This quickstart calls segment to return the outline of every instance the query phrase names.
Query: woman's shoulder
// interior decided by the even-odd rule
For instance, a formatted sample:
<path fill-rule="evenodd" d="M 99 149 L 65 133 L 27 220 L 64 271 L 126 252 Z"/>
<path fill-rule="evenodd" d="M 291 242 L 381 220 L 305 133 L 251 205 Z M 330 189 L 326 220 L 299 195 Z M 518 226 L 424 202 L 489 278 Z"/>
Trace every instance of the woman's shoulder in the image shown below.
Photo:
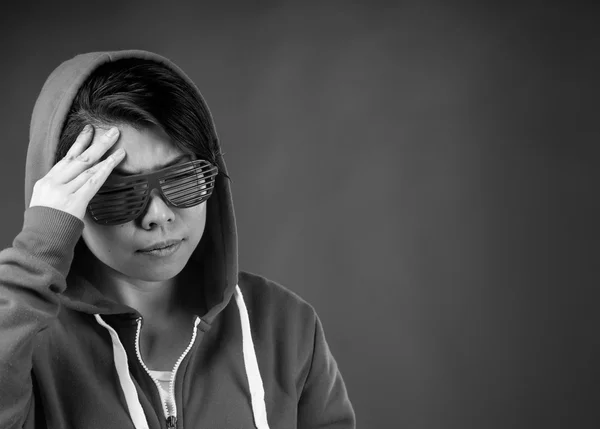
<path fill-rule="evenodd" d="M 267 314 L 274 316 L 279 316 L 286 319 L 297 319 L 313 320 L 317 317 L 314 307 L 298 294 L 281 284 L 258 274 L 253 273 L 246 271 L 240 271 L 238 277 L 238 284 L 247 305 L 253 312 L 259 313 L 263 316 Z"/>

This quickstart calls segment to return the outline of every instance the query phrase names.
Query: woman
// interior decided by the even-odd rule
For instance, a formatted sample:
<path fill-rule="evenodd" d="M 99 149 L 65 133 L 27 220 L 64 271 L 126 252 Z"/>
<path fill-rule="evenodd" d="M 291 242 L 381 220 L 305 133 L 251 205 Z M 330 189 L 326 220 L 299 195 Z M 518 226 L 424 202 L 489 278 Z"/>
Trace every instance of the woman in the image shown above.
<path fill-rule="evenodd" d="M 23 228 L 11 247 L 0 252 L 0 428 L 162 428 L 166 427 L 189 428 L 355 428 L 355 417 L 341 375 L 327 345 L 319 319 L 310 305 L 283 287 L 254 274 L 238 271 L 236 227 L 227 172 L 210 112 L 195 85 L 178 67 L 163 57 L 143 50 L 81 54 L 60 65 L 48 78 L 34 107 L 26 168 L 26 208 Z"/>

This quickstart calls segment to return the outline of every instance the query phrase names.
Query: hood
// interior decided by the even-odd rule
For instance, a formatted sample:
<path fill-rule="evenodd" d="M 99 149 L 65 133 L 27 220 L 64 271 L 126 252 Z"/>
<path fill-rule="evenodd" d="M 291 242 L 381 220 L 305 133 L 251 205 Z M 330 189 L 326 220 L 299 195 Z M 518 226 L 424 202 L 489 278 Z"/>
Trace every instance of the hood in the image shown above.
<path fill-rule="evenodd" d="M 64 122 L 77 92 L 88 76 L 101 64 L 125 58 L 135 58 L 151 60 L 168 66 L 194 87 L 206 106 L 204 99 L 191 79 L 178 67 L 165 57 L 143 50 L 125 50 L 110 52 L 95 52 L 78 55 L 58 66 L 47 79 L 36 102 L 31 121 L 25 173 L 25 208 L 29 207 L 34 184 L 51 169 Z M 219 146 L 217 162 L 220 174 L 216 178 L 213 194 L 207 202 L 206 228 L 200 243 L 187 264 L 185 270 L 192 270 L 190 287 L 195 288 L 203 295 L 206 312 L 202 317 L 203 321 L 210 324 L 216 316 L 229 302 L 234 292 L 238 278 L 237 234 L 229 181 L 226 166 Z M 80 274 L 81 263 L 76 246 L 75 254 L 67 281 L 68 286 L 62 297 L 64 305 L 73 309 L 91 314 L 108 314 L 131 313 L 132 309 L 106 298 Z M 216 136 L 212 115 L 209 122 Z"/>

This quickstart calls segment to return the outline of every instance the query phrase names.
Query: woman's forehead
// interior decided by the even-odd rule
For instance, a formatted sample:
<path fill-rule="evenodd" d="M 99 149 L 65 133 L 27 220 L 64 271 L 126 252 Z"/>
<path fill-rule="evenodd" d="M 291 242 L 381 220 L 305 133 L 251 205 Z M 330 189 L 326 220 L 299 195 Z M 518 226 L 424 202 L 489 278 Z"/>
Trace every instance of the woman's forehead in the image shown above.
<path fill-rule="evenodd" d="M 162 129 L 157 127 L 153 128 L 147 127 L 139 130 L 128 125 L 118 126 L 120 133 L 118 141 L 110 150 L 107 156 L 121 147 L 125 149 L 126 155 L 123 161 L 113 170 L 122 174 L 139 174 L 152 172 L 173 164 L 179 161 L 190 160 L 194 158 L 191 155 L 184 152 L 173 144 L 170 138 Z"/>

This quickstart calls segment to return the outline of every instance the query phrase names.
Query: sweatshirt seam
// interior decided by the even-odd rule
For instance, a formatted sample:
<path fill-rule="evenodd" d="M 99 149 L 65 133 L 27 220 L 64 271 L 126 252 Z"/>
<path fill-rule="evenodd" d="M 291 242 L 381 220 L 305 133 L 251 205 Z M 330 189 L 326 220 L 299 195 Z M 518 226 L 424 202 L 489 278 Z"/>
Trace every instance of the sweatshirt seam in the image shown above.
<path fill-rule="evenodd" d="M 310 378 L 314 364 L 317 339 L 317 334 L 318 330 L 317 321 L 316 317 L 314 317 L 314 327 L 313 342 L 311 352 L 310 362 L 305 381 L 304 382 L 302 388 L 301 396 L 303 395 Z"/>

